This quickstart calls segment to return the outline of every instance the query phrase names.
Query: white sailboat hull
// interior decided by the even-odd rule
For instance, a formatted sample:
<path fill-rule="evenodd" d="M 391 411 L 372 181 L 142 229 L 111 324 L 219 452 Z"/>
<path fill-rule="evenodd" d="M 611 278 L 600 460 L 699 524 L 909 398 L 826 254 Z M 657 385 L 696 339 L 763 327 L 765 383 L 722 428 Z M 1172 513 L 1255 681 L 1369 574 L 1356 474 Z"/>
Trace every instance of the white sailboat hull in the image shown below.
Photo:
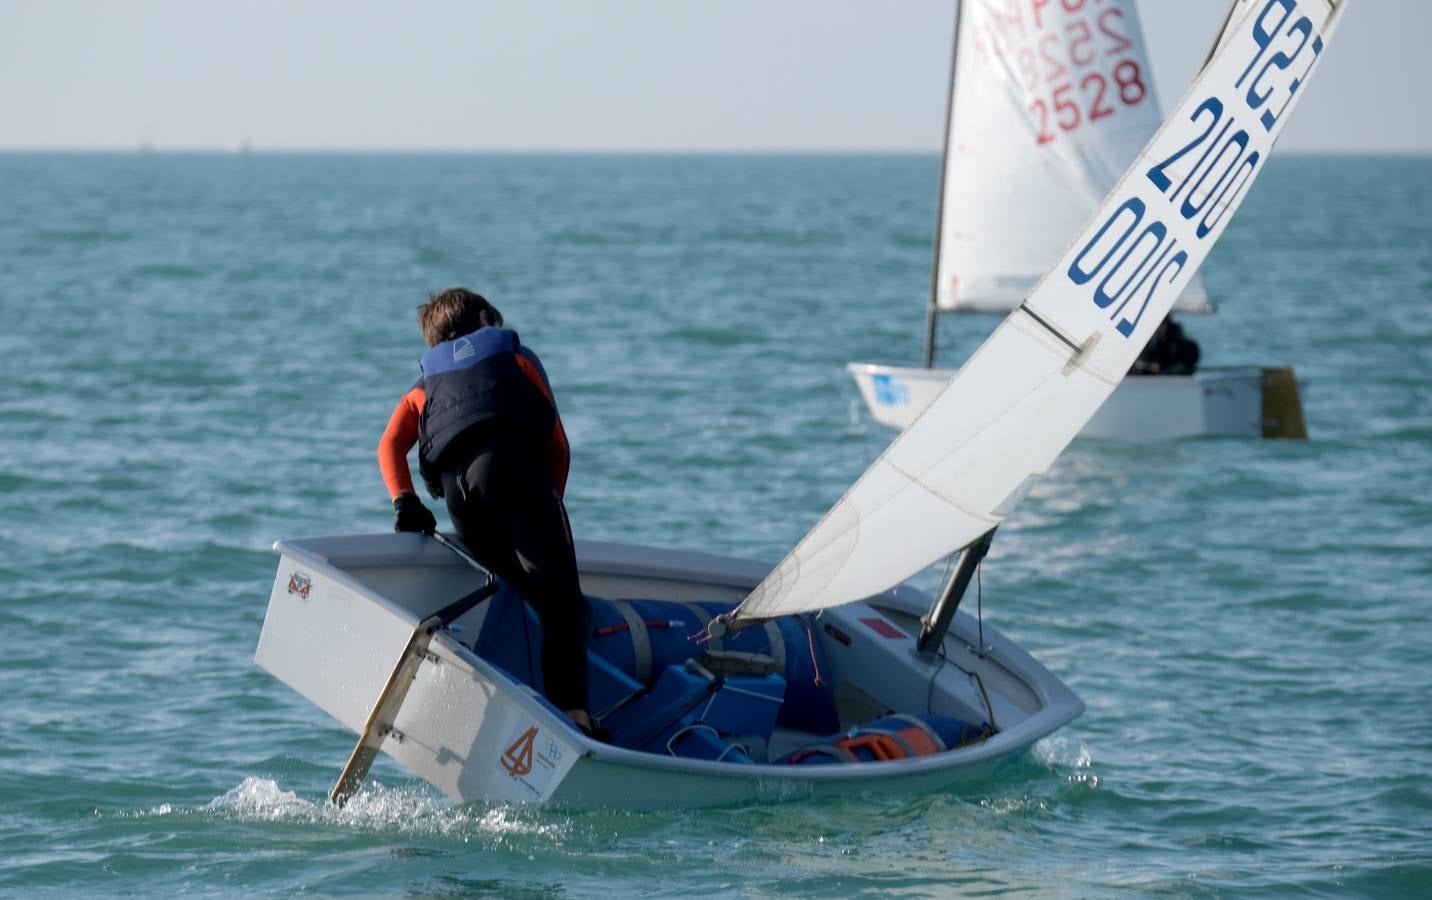
<path fill-rule="evenodd" d="M 1130 442 L 1206 437 L 1306 437 L 1291 370 L 1250 367 L 1216 367 L 1201 370 L 1192 375 L 1133 375 L 1125 377 L 1080 433 L 1079 437 Z M 852 362 L 847 365 L 873 418 L 882 425 L 901 430 L 909 426 L 932 402 L 958 370 L 902 367 Z"/>
<path fill-rule="evenodd" d="M 987 713 L 999 730 L 990 738 L 945 752 L 900 760 L 832 765 L 737 764 L 640 752 L 588 740 L 534 692 L 471 650 L 487 611 L 485 603 L 436 636 L 381 750 L 455 800 L 548 804 L 569 808 L 607 807 L 640 810 L 708 805 L 869 789 L 924 792 L 980 776 L 1081 714 L 1084 705 L 1061 681 L 986 624 L 984 656 L 974 654 L 978 624 L 961 613 L 946 640 L 947 662 L 921 658 L 914 651 L 914 637 L 929 597 L 902 586 L 871 601 L 824 612 L 810 631 L 826 655 L 826 676 L 838 689 L 842 728 L 879 708 L 949 714 Z M 423 617 L 480 585 L 480 576 L 441 545 L 415 534 L 386 534 L 279 541 L 274 547 L 281 557 L 256 655 L 257 663 L 354 732 L 358 733 L 414 627 Z M 651 598 L 689 602 L 737 602 L 770 570 L 768 565 L 701 554 L 585 541 L 577 545 L 583 588 L 589 595 Z M 818 736 L 784 731 L 770 739 L 793 747 Z M 334 746 L 335 771 L 348 747 Z M 872 634 L 872 618 L 893 627 Z M 959 668 L 979 673 L 978 683 Z"/>

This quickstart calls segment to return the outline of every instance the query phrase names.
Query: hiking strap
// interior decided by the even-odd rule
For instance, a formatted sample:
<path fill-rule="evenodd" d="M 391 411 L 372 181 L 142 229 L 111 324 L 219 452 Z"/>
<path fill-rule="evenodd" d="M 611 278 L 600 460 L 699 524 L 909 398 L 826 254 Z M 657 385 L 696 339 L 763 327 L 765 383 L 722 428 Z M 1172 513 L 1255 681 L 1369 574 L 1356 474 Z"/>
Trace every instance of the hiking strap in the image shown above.
<path fill-rule="evenodd" d="M 784 675 L 787 671 L 786 667 L 787 657 L 784 639 L 777 621 L 773 620 L 768 620 L 762 624 L 768 639 L 769 656 L 775 661 L 777 673 Z"/>
<path fill-rule="evenodd" d="M 608 601 L 624 619 L 631 634 L 634 660 L 634 678 L 644 684 L 649 683 L 652 675 L 652 659 L 650 635 L 645 622 L 637 612 L 633 605 L 627 601 L 618 599 Z"/>

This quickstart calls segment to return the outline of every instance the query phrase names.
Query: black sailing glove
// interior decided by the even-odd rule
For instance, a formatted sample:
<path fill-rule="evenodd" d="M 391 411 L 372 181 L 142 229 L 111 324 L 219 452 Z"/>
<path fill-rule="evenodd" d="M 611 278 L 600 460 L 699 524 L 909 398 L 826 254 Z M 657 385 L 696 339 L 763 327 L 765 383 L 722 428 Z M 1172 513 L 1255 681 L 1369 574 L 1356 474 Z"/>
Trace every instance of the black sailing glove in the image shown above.
<path fill-rule="evenodd" d="M 405 492 L 398 495 L 393 501 L 395 515 L 394 530 L 398 532 L 419 532 L 431 535 L 436 529 L 437 524 L 434 516 L 414 493 Z"/>

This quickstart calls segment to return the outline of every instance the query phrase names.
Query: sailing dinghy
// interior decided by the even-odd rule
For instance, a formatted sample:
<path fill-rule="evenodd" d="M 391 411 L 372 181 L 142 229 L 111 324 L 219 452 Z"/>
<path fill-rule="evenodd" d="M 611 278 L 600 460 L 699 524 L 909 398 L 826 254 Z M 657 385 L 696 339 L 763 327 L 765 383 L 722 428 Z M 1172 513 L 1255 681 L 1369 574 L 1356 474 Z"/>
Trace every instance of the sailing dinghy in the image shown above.
<path fill-rule="evenodd" d="M 955 370 L 934 368 L 936 330 L 940 312 L 1007 314 L 1016 308 L 1160 125 L 1161 117 L 1134 0 L 1011 5 L 1000 0 L 961 0 L 957 14 L 923 368 L 852 362 L 847 367 L 875 421 L 892 428 L 905 429 L 942 389 Z M 1250 366 L 1203 368 L 1192 375 L 1130 375 L 1082 429 L 1082 436 L 1118 440 L 1158 440 L 1201 436 L 1306 438 L 1297 384 L 1290 369 Z M 1201 278 L 1192 277 L 1172 307 L 1175 314 L 1213 312 Z"/>
<path fill-rule="evenodd" d="M 357 790 L 375 754 L 383 752 L 454 799 L 651 810 L 873 789 L 926 792 L 981 774 L 1080 715 L 1084 705 L 1059 679 L 994 629 L 957 608 L 998 526 L 1116 387 L 1152 330 L 1187 285 L 1254 181 L 1346 5 L 1346 0 L 1237 0 L 1205 66 L 1174 113 L 1046 276 L 919 416 L 777 566 L 701 554 L 614 544 L 578 544 L 581 581 L 595 612 L 590 642 L 591 706 L 612 742 L 596 742 L 578 731 L 540 694 L 539 625 L 524 603 L 446 538 L 394 533 L 279 541 L 280 561 L 256 655 L 257 663 L 360 736 L 333 796 L 340 802 Z M 947 585 L 933 599 L 900 582 L 959 551 Z"/>

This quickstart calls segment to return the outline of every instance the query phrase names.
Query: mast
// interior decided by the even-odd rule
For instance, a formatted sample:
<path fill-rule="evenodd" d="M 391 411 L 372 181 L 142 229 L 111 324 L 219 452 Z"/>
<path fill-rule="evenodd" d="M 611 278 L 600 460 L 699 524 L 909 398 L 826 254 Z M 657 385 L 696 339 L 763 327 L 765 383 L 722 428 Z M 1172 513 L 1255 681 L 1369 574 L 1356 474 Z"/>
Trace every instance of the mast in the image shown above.
<path fill-rule="evenodd" d="M 943 645 L 943 641 L 973 574 L 988 551 L 996 529 L 992 528 L 963 549 L 950 582 L 922 620 L 922 629 L 917 642 L 917 649 L 920 653 L 933 654 Z"/>
<path fill-rule="evenodd" d="M 965 0 L 956 0 L 951 57 L 947 95 L 945 129 L 939 181 L 935 235 L 934 240 L 930 292 L 928 301 L 924 356 L 924 368 L 933 368 L 934 362 L 936 330 L 939 312 L 937 304 L 938 284 L 942 238 L 946 174 L 948 169 L 953 115 L 953 105 L 961 21 Z"/>

